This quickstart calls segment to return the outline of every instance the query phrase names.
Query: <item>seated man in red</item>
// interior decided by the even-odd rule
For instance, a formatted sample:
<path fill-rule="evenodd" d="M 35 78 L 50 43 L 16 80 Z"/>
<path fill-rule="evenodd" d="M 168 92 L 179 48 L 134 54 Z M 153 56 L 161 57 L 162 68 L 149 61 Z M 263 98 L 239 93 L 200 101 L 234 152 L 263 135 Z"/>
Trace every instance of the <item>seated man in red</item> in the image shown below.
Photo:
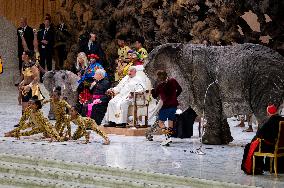
<path fill-rule="evenodd" d="M 277 112 L 277 107 L 274 105 L 269 105 L 267 108 L 267 114 L 269 117 L 268 121 L 266 122 L 260 127 L 255 136 L 254 139 L 258 138 L 263 139 L 265 140 L 264 144 L 262 143 L 263 148 L 264 150 L 263 151 L 269 152 L 273 152 L 275 143 L 278 137 L 279 127 L 279 123 L 280 121 L 284 121 L 284 117 L 280 116 Z"/>
<path fill-rule="evenodd" d="M 110 98 L 107 94 L 106 96 L 106 92 L 110 87 L 110 83 L 106 77 L 105 78 L 106 72 L 102 69 L 97 69 L 94 76 L 95 81 L 93 81 L 90 87 L 90 94 L 92 95 L 92 99 L 87 102 L 87 103 L 83 105 L 82 114 L 84 116 L 89 117 L 95 120 L 98 125 L 100 125 L 103 119 L 107 109 L 108 103 L 110 99 Z"/>
<path fill-rule="evenodd" d="M 269 105 L 267 108 L 267 114 L 269 118 L 259 129 L 256 134 L 256 135 L 252 140 L 250 144 L 246 145 L 243 160 L 242 168 L 247 174 L 251 174 L 252 162 L 252 154 L 258 150 L 258 143 L 259 145 L 257 138 L 264 139 L 261 143 L 261 151 L 264 152 L 269 152 L 273 153 L 274 152 L 274 148 L 278 137 L 279 129 L 279 123 L 280 121 L 284 121 L 284 117 L 280 116 L 277 112 L 278 112 L 277 107 L 274 105 Z M 263 157 L 256 157 L 255 170 L 255 174 L 262 174 L 264 169 L 265 170 L 269 170 L 269 160 L 265 160 L 265 166 L 264 163 Z"/>

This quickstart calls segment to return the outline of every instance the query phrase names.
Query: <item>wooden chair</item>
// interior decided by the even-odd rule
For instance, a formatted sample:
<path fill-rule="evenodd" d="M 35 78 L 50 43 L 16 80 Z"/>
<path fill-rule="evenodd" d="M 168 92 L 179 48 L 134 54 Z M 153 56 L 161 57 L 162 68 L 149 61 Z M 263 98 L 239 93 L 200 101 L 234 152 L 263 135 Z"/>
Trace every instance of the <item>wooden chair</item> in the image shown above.
<path fill-rule="evenodd" d="M 274 172 L 277 177 L 277 158 L 282 157 L 284 157 L 284 121 L 280 121 L 279 126 L 279 131 L 277 141 L 276 141 L 274 153 L 265 153 L 261 152 L 261 143 L 263 140 L 264 139 L 259 139 L 260 141 L 259 147 L 259 151 L 258 152 L 254 152 L 253 159 L 253 174 L 254 176 L 255 168 L 255 158 L 256 156 L 261 157 L 270 157 L 270 172 L 272 172 L 272 164 L 274 159 Z"/>
<path fill-rule="evenodd" d="M 151 93 L 150 94 L 149 90 L 144 91 L 146 92 L 132 92 L 131 94 L 133 98 L 132 104 L 129 106 L 128 113 L 131 116 L 133 116 L 132 126 L 139 128 L 148 126 L 148 110 Z M 145 125 L 143 126 L 138 125 L 138 121 L 139 117 L 141 117 L 144 116 L 145 118 Z"/>

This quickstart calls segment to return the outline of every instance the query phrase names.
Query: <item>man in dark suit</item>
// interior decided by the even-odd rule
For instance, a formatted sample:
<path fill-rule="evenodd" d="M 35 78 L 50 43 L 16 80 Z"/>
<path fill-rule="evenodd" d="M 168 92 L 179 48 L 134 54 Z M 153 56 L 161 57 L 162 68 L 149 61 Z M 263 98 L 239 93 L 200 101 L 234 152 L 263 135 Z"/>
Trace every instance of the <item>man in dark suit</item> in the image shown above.
<path fill-rule="evenodd" d="M 50 26 L 50 20 L 46 18 L 44 22 L 45 28 L 40 30 L 38 33 L 37 37 L 38 37 L 39 48 L 40 58 L 40 64 L 43 69 L 45 69 L 45 65 L 47 65 L 47 67 L 48 71 L 52 70 L 52 55 L 54 43 L 54 32 L 52 28 Z"/>
<path fill-rule="evenodd" d="M 63 17 L 60 17 L 60 23 L 56 28 L 55 38 L 56 38 L 54 47 L 56 59 L 55 69 L 58 70 L 63 69 L 64 61 L 65 59 L 66 61 L 67 53 L 66 47 L 67 45 L 67 38 L 71 36 L 68 30 L 67 26 L 64 21 Z"/>
<path fill-rule="evenodd" d="M 25 50 L 28 50 L 33 51 L 34 49 L 33 42 L 34 38 L 33 29 L 29 26 L 27 24 L 27 18 L 21 18 L 20 21 L 20 26 L 17 30 L 18 42 L 18 50 L 19 66 L 19 70 L 21 73 L 23 61 L 22 60 L 22 55 Z M 21 36 L 23 36 L 27 45 L 27 48 L 29 49 L 24 49 L 23 42 Z"/>
<path fill-rule="evenodd" d="M 101 46 L 99 42 L 97 41 L 97 37 L 95 33 L 93 31 L 91 34 L 90 32 L 89 40 L 86 42 L 84 44 L 81 48 L 82 53 L 83 52 L 85 52 L 86 55 L 93 54 L 95 54 L 99 56 L 100 60 L 103 60 L 105 56 L 104 51 L 103 51 Z"/>

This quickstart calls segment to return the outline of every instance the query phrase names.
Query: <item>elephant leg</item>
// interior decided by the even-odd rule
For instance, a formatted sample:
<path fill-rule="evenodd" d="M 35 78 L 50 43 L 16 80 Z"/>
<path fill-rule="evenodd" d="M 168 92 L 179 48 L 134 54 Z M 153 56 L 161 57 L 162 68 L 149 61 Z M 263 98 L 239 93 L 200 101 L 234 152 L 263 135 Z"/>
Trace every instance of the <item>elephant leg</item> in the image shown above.
<path fill-rule="evenodd" d="M 55 115 L 54 114 L 52 105 L 50 105 L 50 109 L 48 115 L 49 120 L 55 120 Z"/>
<path fill-rule="evenodd" d="M 210 118 L 207 123 L 205 128 L 205 132 L 202 138 L 202 142 L 205 144 L 215 145 L 228 144 L 233 141 L 233 137 L 231 135 L 230 128 L 226 118 L 224 117 L 220 119 L 221 118 L 214 117 L 210 117 Z"/>
<path fill-rule="evenodd" d="M 202 143 L 207 144 L 216 145 L 227 144 L 232 141 L 233 141 L 233 139 L 231 135 L 229 124 L 228 125 L 227 119 L 223 112 L 222 103 L 222 101 L 218 91 L 219 91 L 217 86 L 214 86 L 208 90 L 208 94 L 206 98 L 205 111 L 205 117 L 207 120 L 207 122 L 205 126 L 205 130 L 204 134 L 202 138 Z"/>

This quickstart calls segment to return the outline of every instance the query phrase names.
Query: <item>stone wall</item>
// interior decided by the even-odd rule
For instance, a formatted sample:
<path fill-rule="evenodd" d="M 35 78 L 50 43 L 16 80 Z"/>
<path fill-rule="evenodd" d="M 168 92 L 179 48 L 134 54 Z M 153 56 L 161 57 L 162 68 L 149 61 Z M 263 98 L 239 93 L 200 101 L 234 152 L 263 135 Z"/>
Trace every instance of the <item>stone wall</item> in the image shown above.
<path fill-rule="evenodd" d="M 239 0 L 138 0 L 72 0 L 67 1 L 62 1 L 61 9 L 57 12 L 68 20 L 69 27 L 72 28 L 72 32 L 73 36 L 70 40 L 70 48 L 69 63 L 73 63 L 76 50 L 79 36 L 87 32 L 92 30 L 98 33 L 98 37 L 110 60 L 115 58 L 116 49 L 115 42 L 115 37 L 120 34 L 128 34 L 130 45 L 137 35 L 145 37 L 146 41 L 145 45 L 149 52 L 157 45 L 171 42 L 192 43 L 201 43 L 206 40 L 213 45 L 230 45 L 236 43 L 253 43 L 265 45 L 276 50 L 283 55 L 284 51 L 283 34 L 284 30 L 283 23 L 283 0 L 265 0 L 255 1 L 249 0 L 247 1 Z"/>
<path fill-rule="evenodd" d="M 4 60 L 4 71 L 0 76 L 0 90 L 13 86 L 14 86 L 14 82 L 17 77 L 18 72 L 18 68 L 17 47 L 17 40 L 16 29 L 14 25 L 5 18 L 1 16 L 0 17 L 0 54 L 2 57 L 3 62 Z"/>

